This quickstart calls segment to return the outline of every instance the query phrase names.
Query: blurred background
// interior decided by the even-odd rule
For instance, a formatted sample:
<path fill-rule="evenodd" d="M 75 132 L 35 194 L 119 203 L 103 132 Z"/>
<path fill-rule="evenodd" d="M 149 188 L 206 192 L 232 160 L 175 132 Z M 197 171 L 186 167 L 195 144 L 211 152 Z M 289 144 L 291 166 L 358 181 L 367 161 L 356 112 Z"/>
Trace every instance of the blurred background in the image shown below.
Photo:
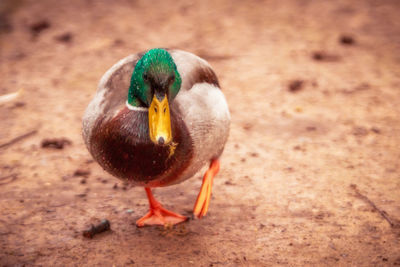
<path fill-rule="evenodd" d="M 357 265 L 400 265 L 400 178 L 399 173 L 400 119 L 400 3 L 395 0 L 334 1 L 288 0 L 211 1 L 73 0 L 68 1 L 0 0 L 0 95 L 7 96 L 0 99 L 0 266 L 44 266 L 80 266 L 186 266 Z M 104 172 L 91 158 L 81 139 L 81 119 L 103 73 L 122 57 L 155 47 L 172 47 L 192 52 L 208 60 L 216 72 L 229 104 L 232 117 L 231 133 L 221 163 L 221 170 L 215 181 L 209 214 L 202 220 L 192 220 L 169 230 L 157 227 L 137 229 L 134 223 L 148 208 L 143 188 L 131 188 Z M 187 215 L 191 213 L 201 182 L 200 174 L 182 184 L 156 190 L 156 197 L 169 208 Z M 104 218 L 110 221 L 112 230 L 89 239 L 82 237 L 82 231 Z"/>

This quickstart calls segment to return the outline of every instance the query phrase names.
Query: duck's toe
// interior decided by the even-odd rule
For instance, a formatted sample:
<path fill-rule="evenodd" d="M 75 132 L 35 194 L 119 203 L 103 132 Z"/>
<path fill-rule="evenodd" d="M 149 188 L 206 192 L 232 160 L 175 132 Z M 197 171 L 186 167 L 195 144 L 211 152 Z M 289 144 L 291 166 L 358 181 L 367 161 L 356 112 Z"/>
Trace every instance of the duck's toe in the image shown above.
<path fill-rule="evenodd" d="M 173 212 L 166 209 L 161 206 L 160 207 L 152 208 L 150 210 L 147 214 L 138 220 L 136 222 L 137 227 L 140 227 L 152 225 L 173 225 L 181 223 L 187 220 L 188 218 L 182 215 Z"/>

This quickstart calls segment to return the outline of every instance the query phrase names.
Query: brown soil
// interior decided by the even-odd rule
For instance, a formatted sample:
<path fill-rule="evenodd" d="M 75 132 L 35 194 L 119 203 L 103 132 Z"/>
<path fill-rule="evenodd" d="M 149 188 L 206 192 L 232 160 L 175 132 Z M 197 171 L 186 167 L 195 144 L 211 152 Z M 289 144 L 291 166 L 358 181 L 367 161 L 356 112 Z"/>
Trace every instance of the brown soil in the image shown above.
<path fill-rule="evenodd" d="M 28 136 L 0 149 L 0 265 L 5 266 L 189 266 L 351 265 L 356 266 L 400 265 L 400 150 L 400 5 L 396 0 L 370 1 L 203 1 L 188 3 L 184 1 L 103 1 L 2 0 L 0 4 L 0 95 L 24 89 L 21 97 L 0 107 L 0 145 L 28 132 Z M 148 210 L 143 188 L 129 188 L 102 170 L 90 157 L 81 139 L 81 117 L 95 90 L 100 76 L 121 57 L 153 47 L 174 47 L 193 52 L 207 59 L 214 67 L 229 103 L 232 117 L 231 134 L 222 158 L 221 170 L 215 181 L 209 215 L 201 220 L 191 220 L 174 228 L 151 227 L 139 229 L 133 223 Z M 156 196 L 167 208 L 190 215 L 201 182 L 201 174 L 179 185 L 156 190 Z M 111 230 L 87 239 L 81 232 L 103 219 L 110 220 Z M 54 144 L 41 146 L 43 140 Z"/>

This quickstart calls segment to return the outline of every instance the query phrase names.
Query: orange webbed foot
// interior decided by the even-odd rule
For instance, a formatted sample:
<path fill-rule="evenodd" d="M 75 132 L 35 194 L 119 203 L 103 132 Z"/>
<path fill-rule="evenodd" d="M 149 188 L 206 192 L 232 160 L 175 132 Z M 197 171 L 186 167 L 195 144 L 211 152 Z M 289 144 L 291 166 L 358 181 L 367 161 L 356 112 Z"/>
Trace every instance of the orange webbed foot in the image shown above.
<path fill-rule="evenodd" d="M 150 188 L 145 188 L 147 195 L 149 200 L 150 208 L 149 212 L 144 216 L 138 220 L 136 222 L 137 227 L 142 227 L 148 225 L 161 225 L 165 226 L 170 225 L 174 225 L 186 221 L 188 218 L 182 215 L 175 213 L 164 208 L 162 206 L 154 197 L 151 192 Z"/>
<path fill-rule="evenodd" d="M 203 182 L 200 191 L 195 204 L 193 212 L 196 217 L 199 218 L 206 215 L 207 213 L 211 197 L 212 188 L 213 180 L 215 176 L 218 172 L 220 167 L 220 163 L 217 159 L 213 159 L 211 163 L 209 168 L 204 175 L 203 180 Z"/>

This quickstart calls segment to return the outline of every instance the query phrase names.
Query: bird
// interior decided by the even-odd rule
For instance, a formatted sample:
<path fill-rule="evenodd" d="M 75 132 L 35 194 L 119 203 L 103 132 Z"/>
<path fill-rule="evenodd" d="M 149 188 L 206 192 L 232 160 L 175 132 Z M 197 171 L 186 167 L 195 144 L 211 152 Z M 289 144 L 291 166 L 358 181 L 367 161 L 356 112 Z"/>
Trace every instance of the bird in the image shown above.
<path fill-rule="evenodd" d="M 194 54 L 182 50 L 165 48 L 153 48 L 143 52 L 132 54 L 120 60 L 101 77 L 96 94 L 87 107 L 83 117 L 83 138 L 87 148 L 95 161 L 107 172 L 113 176 L 133 185 L 144 187 L 149 203 L 149 212 L 135 222 L 138 227 L 156 225 L 173 225 L 187 221 L 187 217 L 164 208 L 155 198 L 151 189 L 177 184 L 192 177 L 208 163 L 208 168 L 203 177 L 202 184 L 193 209 L 194 217 L 201 218 L 207 214 L 210 203 L 213 180 L 220 168 L 220 158 L 228 138 L 231 118 L 227 101 L 221 89 L 215 72 L 207 61 Z"/>

